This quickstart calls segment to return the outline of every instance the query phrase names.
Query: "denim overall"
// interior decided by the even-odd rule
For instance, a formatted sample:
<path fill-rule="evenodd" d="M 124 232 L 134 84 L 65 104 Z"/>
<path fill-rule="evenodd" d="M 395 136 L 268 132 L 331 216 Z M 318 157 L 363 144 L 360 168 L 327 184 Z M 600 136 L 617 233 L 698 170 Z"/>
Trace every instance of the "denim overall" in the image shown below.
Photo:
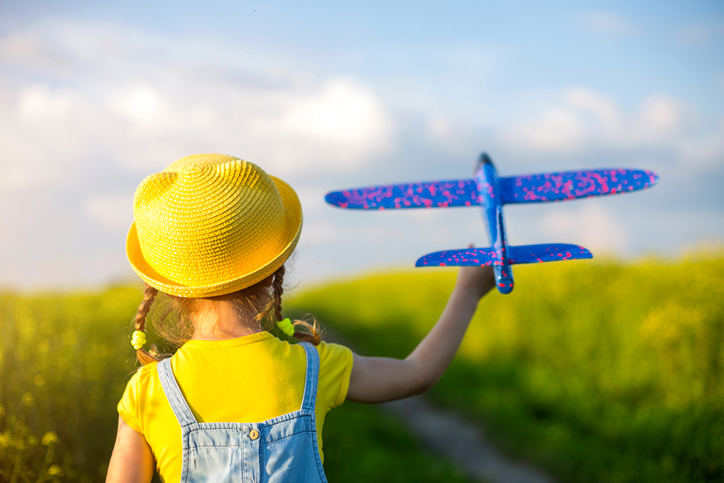
<path fill-rule="evenodd" d="M 307 363 L 305 389 L 301 409 L 260 423 L 198 423 L 185 400 L 173 375 L 169 358 L 157 364 L 158 371 L 164 392 L 182 429 L 183 449 L 182 482 L 244 482 L 248 483 L 285 482 L 326 482 L 318 448 L 314 413 L 319 369 L 319 356 L 315 347 L 308 343 L 301 343 L 306 352 Z"/>

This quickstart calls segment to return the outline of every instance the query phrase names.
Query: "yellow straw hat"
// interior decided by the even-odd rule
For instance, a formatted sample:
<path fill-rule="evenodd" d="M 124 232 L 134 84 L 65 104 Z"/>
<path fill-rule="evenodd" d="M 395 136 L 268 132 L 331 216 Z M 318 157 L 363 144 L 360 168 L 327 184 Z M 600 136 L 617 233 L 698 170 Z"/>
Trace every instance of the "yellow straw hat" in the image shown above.
<path fill-rule="evenodd" d="M 177 296 L 195 298 L 216 296 L 234 292 L 257 283 L 275 272 L 288 258 L 296 246 L 301 232 L 302 212 L 298 196 L 288 184 L 267 174 L 258 166 L 234 157 L 217 154 L 201 154 L 182 158 L 168 166 L 163 172 L 150 175 L 137 188 L 134 199 L 134 223 L 129 230 L 126 246 L 127 256 L 134 270 L 147 283 L 162 292 Z"/>

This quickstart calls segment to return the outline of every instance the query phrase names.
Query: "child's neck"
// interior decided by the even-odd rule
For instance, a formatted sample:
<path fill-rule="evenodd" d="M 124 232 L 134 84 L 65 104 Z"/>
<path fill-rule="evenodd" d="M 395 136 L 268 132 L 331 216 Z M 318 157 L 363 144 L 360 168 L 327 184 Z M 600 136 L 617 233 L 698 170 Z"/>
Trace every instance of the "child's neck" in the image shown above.
<path fill-rule="evenodd" d="M 261 332 L 262 330 L 254 319 L 248 321 L 241 319 L 238 312 L 231 303 L 216 303 L 201 310 L 200 310 L 191 318 L 194 326 L 194 334 L 191 340 L 224 340 L 236 338 Z"/>

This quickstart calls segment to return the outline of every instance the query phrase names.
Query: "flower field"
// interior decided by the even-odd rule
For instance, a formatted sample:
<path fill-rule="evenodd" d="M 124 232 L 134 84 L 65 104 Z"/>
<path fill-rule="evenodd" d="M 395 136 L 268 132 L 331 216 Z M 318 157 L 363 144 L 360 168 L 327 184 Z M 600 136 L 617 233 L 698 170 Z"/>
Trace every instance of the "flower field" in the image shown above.
<path fill-rule="evenodd" d="M 431 394 L 435 401 L 481 423 L 502 448 L 545 468 L 563 482 L 723 481 L 724 477 L 724 314 L 724 256 L 700 255 L 673 262 L 650 260 L 629 264 L 611 261 L 575 262 L 517 267 L 517 289 L 509 296 L 493 293 L 484 299 L 452 366 Z M 136 365 L 130 342 L 130 323 L 141 297 L 141 288 L 120 286 L 93 293 L 0 294 L 0 481 L 103 481 L 118 421 L 115 406 Z M 365 277 L 294 293 L 284 305 L 288 313 L 315 313 L 331 333 L 338 333 L 362 354 L 405 357 L 436 320 L 454 283 L 454 271 L 430 269 Z M 348 403 L 330 413 L 325 428 L 325 465 L 330 481 L 468 481 L 455 468 L 426 452 L 395 419 L 371 406 Z"/>

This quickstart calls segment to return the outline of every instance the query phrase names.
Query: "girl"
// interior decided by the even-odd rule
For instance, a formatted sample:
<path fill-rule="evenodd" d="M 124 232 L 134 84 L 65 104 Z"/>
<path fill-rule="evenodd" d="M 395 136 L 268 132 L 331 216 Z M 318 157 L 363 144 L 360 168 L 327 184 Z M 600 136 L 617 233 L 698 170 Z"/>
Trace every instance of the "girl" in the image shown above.
<path fill-rule="evenodd" d="M 357 356 L 344 346 L 322 342 L 318 325 L 283 319 L 281 299 L 285 263 L 297 244 L 302 226 L 302 209 L 293 188 L 250 163 L 226 155 L 191 155 L 146 178 L 135 192 L 133 222 L 125 245 L 131 266 L 148 285 L 137 314 L 132 343 L 143 366 L 132 376 L 118 406 L 120 425 L 108 472 L 107 482 L 150 482 L 155 468 L 163 481 L 325 481 L 321 433 L 326 413 L 347 399 L 365 403 L 380 403 L 423 393 L 435 385 L 454 356 L 480 299 L 495 285 L 490 267 L 460 268 L 456 285 L 437 324 L 405 360 Z M 181 346 L 169 359 L 145 350 L 145 324 L 157 297 L 166 299 L 180 316 L 169 326 L 168 317 L 157 317 L 156 330 Z M 275 321 L 282 331 L 302 342 L 294 345 L 274 337 L 268 331 Z"/>

